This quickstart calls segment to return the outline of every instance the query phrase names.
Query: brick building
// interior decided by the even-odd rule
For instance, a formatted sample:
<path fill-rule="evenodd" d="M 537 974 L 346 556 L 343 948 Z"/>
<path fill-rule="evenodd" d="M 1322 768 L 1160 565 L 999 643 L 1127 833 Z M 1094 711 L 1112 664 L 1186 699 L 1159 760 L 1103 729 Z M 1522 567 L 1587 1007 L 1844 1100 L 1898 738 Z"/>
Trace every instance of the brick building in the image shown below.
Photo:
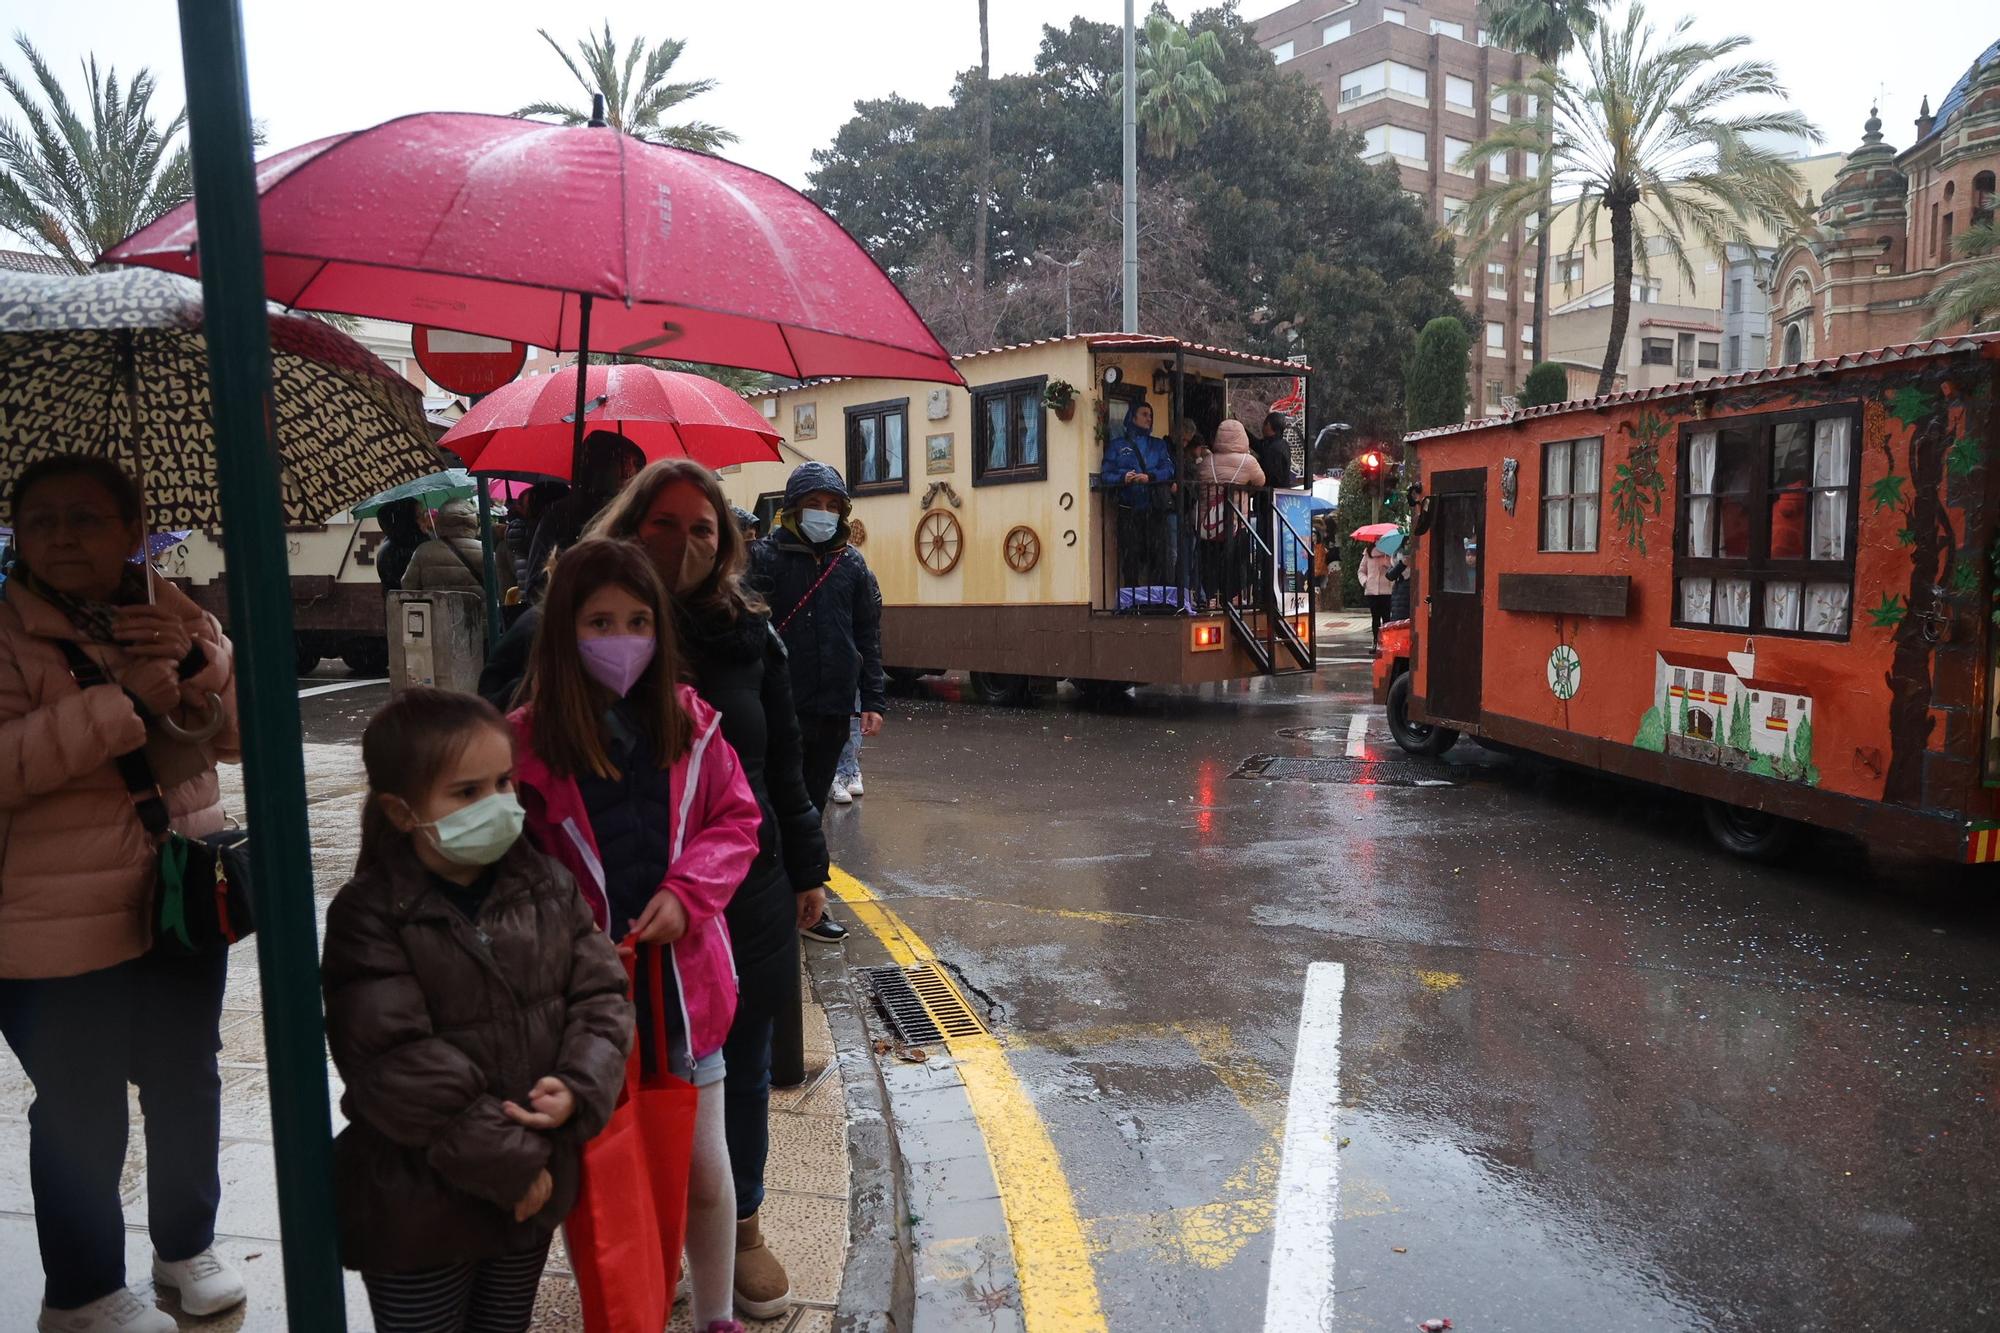
<path fill-rule="evenodd" d="M 1536 67 L 1532 59 L 1489 44 L 1474 0 L 1299 0 L 1252 22 L 1258 40 L 1284 70 L 1302 73 L 1321 90 L 1335 123 L 1361 132 L 1368 161 L 1395 161 L 1406 191 L 1424 203 L 1432 220 L 1443 227 L 1488 183 L 1489 167 L 1467 175 L 1455 165 L 1470 146 L 1510 118 L 1535 114 L 1527 98 L 1494 93 L 1494 87 L 1518 80 Z M 1532 240 L 1517 233 L 1492 251 L 1482 272 L 1456 289 L 1477 323 L 1469 372 L 1472 413 L 1499 412 L 1501 396 L 1515 394 L 1531 365 L 1531 334 L 1535 305 L 1543 293 Z M 1492 165 L 1493 179 L 1538 168 L 1512 153 Z"/>
<path fill-rule="evenodd" d="M 1993 220 L 2000 158 L 2000 40 L 1980 54 L 1932 112 L 1927 96 L 1915 123 L 1915 143 L 1900 152 L 1884 141 L 1878 109 L 1870 108 L 1862 144 L 1851 153 L 1816 208 L 1817 228 L 1778 250 L 1771 279 L 1771 353 L 1773 364 L 1789 364 L 1912 341 L 1929 318 L 1925 296 L 1972 261 L 1953 258 L 1951 241 L 1969 226 Z"/>

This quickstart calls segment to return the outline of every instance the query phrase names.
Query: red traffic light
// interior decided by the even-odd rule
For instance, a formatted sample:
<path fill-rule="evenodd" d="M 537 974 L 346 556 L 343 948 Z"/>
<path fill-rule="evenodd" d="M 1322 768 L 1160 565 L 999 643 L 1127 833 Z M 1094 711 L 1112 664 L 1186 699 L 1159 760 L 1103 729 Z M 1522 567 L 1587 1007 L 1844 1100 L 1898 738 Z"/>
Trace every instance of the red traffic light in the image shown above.
<path fill-rule="evenodd" d="M 1371 479 L 1376 476 L 1382 471 L 1383 461 L 1382 456 L 1372 450 L 1361 455 L 1357 461 L 1363 474 Z"/>

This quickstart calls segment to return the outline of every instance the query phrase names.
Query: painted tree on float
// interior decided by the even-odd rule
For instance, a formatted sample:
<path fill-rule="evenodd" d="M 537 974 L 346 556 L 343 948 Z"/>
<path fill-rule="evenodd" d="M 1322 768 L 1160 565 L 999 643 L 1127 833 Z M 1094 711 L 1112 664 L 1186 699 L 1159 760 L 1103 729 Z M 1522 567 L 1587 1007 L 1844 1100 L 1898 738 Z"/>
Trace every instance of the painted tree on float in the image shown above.
<path fill-rule="evenodd" d="M 1933 691 L 1932 667 L 1939 625 L 1930 612 L 1949 598 L 1977 589 L 1977 558 L 1961 555 L 1946 493 L 1951 480 L 1970 477 L 1983 463 L 1983 448 L 1976 436 L 1978 416 L 1962 387 L 1936 374 L 1899 386 L 1888 395 L 1887 413 L 1911 432 L 1904 457 L 1899 460 L 1886 422 L 1876 442 L 1888 463 L 1888 473 L 1874 483 L 1869 495 L 1876 509 L 1900 510 L 1903 520 L 1898 543 L 1909 549 L 1911 573 L 1907 597 L 1884 590 L 1879 602 L 1865 610 L 1873 627 L 1891 630 L 1896 646 L 1888 676 L 1891 754 L 1884 781 L 1883 801 L 1913 807 L 1922 801 L 1924 756 L 1936 724 L 1930 708 Z"/>
<path fill-rule="evenodd" d="M 1750 713 L 1746 696 L 1739 691 L 1732 708 L 1728 731 L 1728 743 L 1730 747 L 1746 753 L 1751 752 L 1753 748 Z"/>

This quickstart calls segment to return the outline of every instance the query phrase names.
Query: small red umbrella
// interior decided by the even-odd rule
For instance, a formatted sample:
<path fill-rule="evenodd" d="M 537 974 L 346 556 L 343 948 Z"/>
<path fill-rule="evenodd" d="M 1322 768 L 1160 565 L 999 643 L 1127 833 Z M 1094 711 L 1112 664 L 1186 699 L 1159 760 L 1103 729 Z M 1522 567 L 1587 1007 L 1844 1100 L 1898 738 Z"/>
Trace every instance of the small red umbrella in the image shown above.
<path fill-rule="evenodd" d="M 1395 523 L 1372 523 L 1358 528 L 1350 534 L 1351 539 L 1360 542 L 1373 543 L 1388 534 L 1399 530 L 1399 525 Z"/>
<path fill-rule="evenodd" d="M 495 115 L 426 112 L 310 143 L 267 158 L 257 169 L 267 293 L 286 306 L 375 317 L 524 341 L 560 351 L 584 348 L 761 370 L 798 378 L 841 374 L 963 383 L 946 352 L 890 279 L 855 240 L 808 198 L 772 177 L 712 156 L 643 141 L 604 127 L 564 127 Z M 135 233 L 103 256 L 112 262 L 198 273 L 196 214 L 190 202 Z"/>
<path fill-rule="evenodd" d="M 650 460 L 687 456 L 711 468 L 780 458 L 778 432 L 743 398 L 717 381 L 692 373 L 666 371 L 642 364 L 589 366 L 584 386 L 586 429 L 612 429 L 632 440 Z M 475 474 L 570 477 L 577 371 L 572 366 L 548 375 L 518 380 L 482 398 L 439 440 L 439 447 L 455 451 Z"/>

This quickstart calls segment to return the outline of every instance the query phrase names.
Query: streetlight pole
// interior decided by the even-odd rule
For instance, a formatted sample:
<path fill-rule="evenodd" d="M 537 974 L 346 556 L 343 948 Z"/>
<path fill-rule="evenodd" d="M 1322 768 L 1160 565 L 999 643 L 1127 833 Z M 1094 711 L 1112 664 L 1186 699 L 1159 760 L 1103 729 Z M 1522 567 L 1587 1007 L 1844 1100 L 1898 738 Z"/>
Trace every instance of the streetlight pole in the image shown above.
<path fill-rule="evenodd" d="M 1072 304 L 1072 280 L 1073 272 L 1090 252 L 1085 250 L 1080 252 L 1071 261 L 1062 261 L 1045 251 L 1036 251 L 1034 259 L 1052 264 L 1064 269 L 1065 325 L 1065 338 L 1073 333 Z"/>
<path fill-rule="evenodd" d="M 273 442 L 268 328 L 242 25 L 237 0 L 180 0 L 179 11 L 212 402 L 247 810 L 255 836 L 250 843 L 288 1327 L 296 1333 L 330 1333 L 347 1328 L 332 1199 L 333 1174 L 311 858 L 296 689 L 291 596 L 276 448 Z"/>
<path fill-rule="evenodd" d="M 1136 69 L 1135 0 L 1125 0 L 1122 101 L 1123 167 L 1123 250 L 1122 323 L 1124 333 L 1139 332 L 1138 305 L 1139 266 L 1137 242 Z"/>

